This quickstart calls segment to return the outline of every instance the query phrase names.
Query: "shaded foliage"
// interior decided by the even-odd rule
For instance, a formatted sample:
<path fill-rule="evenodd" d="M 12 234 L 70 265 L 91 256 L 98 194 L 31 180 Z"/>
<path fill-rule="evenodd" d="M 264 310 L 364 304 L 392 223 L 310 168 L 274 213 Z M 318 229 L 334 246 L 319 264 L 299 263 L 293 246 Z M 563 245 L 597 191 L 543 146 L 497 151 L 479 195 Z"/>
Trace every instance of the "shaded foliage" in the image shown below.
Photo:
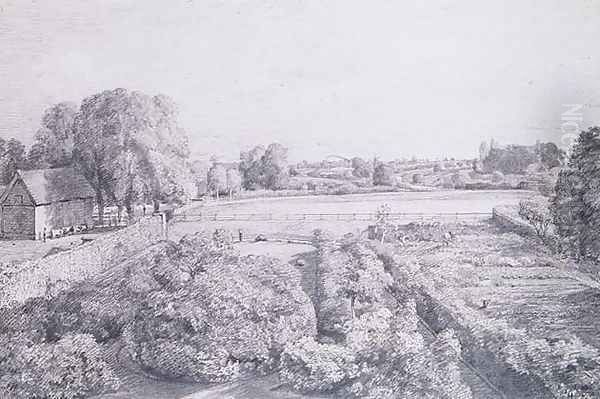
<path fill-rule="evenodd" d="M 140 200 L 167 201 L 183 201 L 192 193 L 194 184 L 188 163 L 189 151 L 186 133 L 177 125 L 175 104 L 167 97 L 162 95 L 151 97 L 138 92 L 129 92 L 123 88 L 110 91 L 105 91 L 84 99 L 74 121 L 74 160 L 82 169 L 86 177 L 95 190 L 97 203 L 102 219 L 102 209 L 107 200 L 130 210 L 135 202 Z"/>
<path fill-rule="evenodd" d="M 243 179 L 243 187 L 250 190 L 254 190 L 260 188 L 264 188 L 274 190 L 280 190 L 286 188 L 289 177 L 289 170 L 287 156 L 287 148 L 277 143 L 272 143 L 266 149 L 262 146 L 257 146 L 249 152 L 242 152 L 240 155 L 240 169 Z"/>
<path fill-rule="evenodd" d="M 551 201 L 550 209 L 562 249 L 568 253 L 577 257 L 598 260 L 600 256 L 599 226 L 600 222 L 600 128 L 595 127 L 581 133 L 572 149 L 567 166 L 560 171 L 555 188 L 555 194 Z"/>

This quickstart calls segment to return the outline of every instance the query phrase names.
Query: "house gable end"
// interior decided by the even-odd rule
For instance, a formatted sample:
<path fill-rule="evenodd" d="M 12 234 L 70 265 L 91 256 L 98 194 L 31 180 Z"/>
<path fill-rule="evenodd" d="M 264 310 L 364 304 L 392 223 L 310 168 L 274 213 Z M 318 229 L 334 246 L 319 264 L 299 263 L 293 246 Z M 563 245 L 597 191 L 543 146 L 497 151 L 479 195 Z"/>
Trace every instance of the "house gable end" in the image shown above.
<path fill-rule="evenodd" d="M 24 182 L 17 173 L 3 194 L 1 199 L 1 204 L 4 206 L 18 205 L 23 206 L 36 206 L 35 201 L 29 190 Z"/>

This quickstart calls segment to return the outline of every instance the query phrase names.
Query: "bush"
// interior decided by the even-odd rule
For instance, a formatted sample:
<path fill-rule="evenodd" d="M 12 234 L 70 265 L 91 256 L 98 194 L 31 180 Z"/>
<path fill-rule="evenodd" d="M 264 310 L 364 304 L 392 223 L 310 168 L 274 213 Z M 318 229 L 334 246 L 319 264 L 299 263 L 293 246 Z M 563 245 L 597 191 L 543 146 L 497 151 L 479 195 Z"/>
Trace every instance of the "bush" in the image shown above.
<path fill-rule="evenodd" d="M 286 342 L 297 340 L 303 336 L 313 336 L 316 332 L 316 320 L 312 304 L 296 282 L 300 279 L 295 269 L 274 259 L 250 256 L 241 258 L 202 259 L 204 271 L 197 274 L 183 286 L 163 289 L 152 293 L 137 313 L 131 330 L 130 351 L 137 362 L 148 371 L 160 376 L 205 382 L 218 382 L 230 380 L 236 377 L 240 367 L 258 368 L 265 371 L 274 366 Z"/>
<path fill-rule="evenodd" d="M 337 187 L 333 190 L 333 194 L 337 195 L 341 195 L 350 194 L 358 192 L 358 187 L 355 185 L 351 183 L 344 183 L 344 184 Z"/>
<path fill-rule="evenodd" d="M 523 200 L 519 202 L 519 216 L 526 221 L 529 225 L 533 227 L 537 237 L 541 239 L 543 242 L 547 243 L 551 232 L 553 219 L 549 209 L 548 199 L 543 198 L 536 198 L 528 200 Z"/>
<path fill-rule="evenodd" d="M 83 397 L 107 392 L 118 388 L 118 380 L 103 359 L 100 347 L 91 336 L 79 334 L 67 334 L 54 344 L 41 343 L 30 346 L 21 345 L 15 354 L 12 365 L 13 373 L 5 374 L 0 380 L 0 389 L 17 398 L 63 398 L 67 399 Z"/>
<path fill-rule="evenodd" d="M 312 337 L 305 337 L 294 343 L 287 345 L 281 357 L 281 363 L 279 375 L 283 383 L 298 391 L 305 392 L 329 392 L 337 390 L 351 383 L 358 375 L 359 370 L 355 362 L 355 358 L 351 350 L 341 345 L 317 343 Z"/>
<path fill-rule="evenodd" d="M 313 393 L 318 392 L 335 394 L 347 398 L 369 397 L 374 399 L 403 397 L 428 398 L 471 398 L 470 390 L 464 383 L 456 364 L 460 355 L 460 346 L 452 332 L 443 333 L 432 344 L 428 344 L 419 332 L 415 301 L 401 302 L 393 297 L 389 287 L 391 277 L 381 259 L 395 264 L 397 259 L 389 251 L 390 247 L 379 243 L 373 243 L 348 235 L 338 242 L 321 233 L 315 239 L 318 250 L 320 278 L 317 282 L 321 295 L 315 302 L 319 323 L 319 329 L 323 342 L 319 343 L 311 339 L 304 339 L 288 345 L 282 355 L 280 374 L 283 383 L 296 390 Z M 351 301 L 352 295 L 356 295 L 356 316 L 352 310 Z M 336 343 L 329 343 L 333 337 Z"/>

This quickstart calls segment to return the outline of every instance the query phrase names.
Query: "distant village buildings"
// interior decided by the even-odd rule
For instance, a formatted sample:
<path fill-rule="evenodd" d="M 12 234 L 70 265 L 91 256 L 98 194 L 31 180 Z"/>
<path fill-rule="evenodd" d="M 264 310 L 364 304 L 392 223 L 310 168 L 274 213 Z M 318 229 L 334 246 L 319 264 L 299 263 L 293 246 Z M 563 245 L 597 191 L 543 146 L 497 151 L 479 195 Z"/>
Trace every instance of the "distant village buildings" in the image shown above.
<path fill-rule="evenodd" d="M 24 171 L 17 171 L 13 178 L 0 197 L 0 233 L 2 238 L 17 239 L 42 239 L 44 234 L 50 234 L 52 230 L 82 226 L 93 226 L 94 190 L 82 174 L 70 167 L 65 168 L 47 169 Z"/>

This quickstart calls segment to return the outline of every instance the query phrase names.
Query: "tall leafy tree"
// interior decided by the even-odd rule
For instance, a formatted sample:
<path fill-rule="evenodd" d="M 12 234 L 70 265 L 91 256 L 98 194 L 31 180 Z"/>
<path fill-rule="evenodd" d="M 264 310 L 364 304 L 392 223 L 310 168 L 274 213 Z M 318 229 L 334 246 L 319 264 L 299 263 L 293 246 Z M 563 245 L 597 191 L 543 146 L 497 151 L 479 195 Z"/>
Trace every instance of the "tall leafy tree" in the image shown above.
<path fill-rule="evenodd" d="M 373 171 L 371 166 L 368 162 L 363 159 L 359 157 L 356 157 L 351 160 L 353 170 L 352 172 L 355 177 L 368 178 L 372 175 Z"/>
<path fill-rule="evenodd" d="M 270 189 L 282 189 L 286 187 L 289 177 L 289 172 L 287 156 L 288 151 L 286 147 L 278 143 L 271 143 L 262 158 L 262 162 L 264 179 L 264 187 Z"/>
<path fill-rule="evenodd" d="M 8 184 L 13 177 L 17 169 L 22 169 L 26 167 L 26 156 L 25 147 L 19 140 L 12 138 L 7 141 L 0 139 L 0 179 L 4 185 Z"/>
<path fill-rule="evenodd" d="M 157 209 L 158 201 L 183 201 L 193 192 L 193 182 L 188 161 L 189 154 L 187 136 L 177 123 L 175 105 L 168 97 L 160 95 L 152 97 L 138 92 L 129 92 L 124 89 L 108 90 L 84 99 L 74 122 L 74 158 L 96 191 L 96 198 L 101 219 L 103 214 L 103 208 L 107 200 L 131 212 L 133 204 L 140 200 L 153 200 Z"/>
<path fill-rule="evenodd" d="M 239 170 L 236 168 L 231 168 L 226 171 L 227 188 L 230 198 L 232 198 L 234 193 L 236 193 L 240 191 L 242 183 L 242 179 Z"/>
<path fill-rule="evenodd" d="M 75 104 L 68 102 L 61 102 L 47 109 L 42 118 L 42 126 L 36 133 L 34 141 L 29 151 L 27 159 L 30 168 L 59 167 L 68 165 L 72 162 L 73 142 L 73 125 L 76 114 L 78 110 Z"/>
<path fill-rule="evenodd" d="M 288 152 L 287 148 L 278 143 L 272 143 L 266 149 L 262 146 L 257 146 L 250 151 L 240 153 L 240 164 L 239 168 L 242 173 L 244 188 L 252 190 L 256 189 L 260 187 L 275 190 L 285 188 L 289 179 Z"/>
<path fill-rule="evenodd" d="M 240 163 L 239 168 L 242 174 L 243 180 L 243 185 L 245 189 L 253 190 L 263 186 L 264 184 L 263 161 L 263 156 L 265 155 L 266 149 L 261 145 L 260 145 L 247 152 L 241 152 L 240 157 Z"/>
<path fill-rule="evenodd" d="M 395 178 L 393 168 L 388 165 L 380 163 L 374 168 L 373 179 L 373 184 L 376 185 L 393 186 L 395 183 Z"/>
<path fill-rule="evenodd" d="M 207 183 L 209 190 L 215 193 L 218 200 L 219 194 L 227 190 L 227 171 L 225 167 L 221 164 L 215 162 L 209 170 L 207 177 Z"/>
<path fill-rule="evenodd" d="M 564 163 L 566 156 L 565 150 L 560 149 L 555 143 L 550 142 L 546 143 L 540 143 L 538 147 L 538 153 L 540 161 L 545 166 L 550 169 L 552 168 L 561 166 Z"/>
<path fill-rule="evenodd" d="M 590 258 L 596 260 L 600 259 L 600 242 L 598 238 L 600 231 L 600 127 L 595 127 L 585 131 L 581 132 L 572 150 L 567 166 L 561 170 L 555 188 L 555 194 L 551 202 L 551 211 L 558 235 L 561 239 L 561 244 L 564 249 L 574 255 L 583 258 Z"/>

